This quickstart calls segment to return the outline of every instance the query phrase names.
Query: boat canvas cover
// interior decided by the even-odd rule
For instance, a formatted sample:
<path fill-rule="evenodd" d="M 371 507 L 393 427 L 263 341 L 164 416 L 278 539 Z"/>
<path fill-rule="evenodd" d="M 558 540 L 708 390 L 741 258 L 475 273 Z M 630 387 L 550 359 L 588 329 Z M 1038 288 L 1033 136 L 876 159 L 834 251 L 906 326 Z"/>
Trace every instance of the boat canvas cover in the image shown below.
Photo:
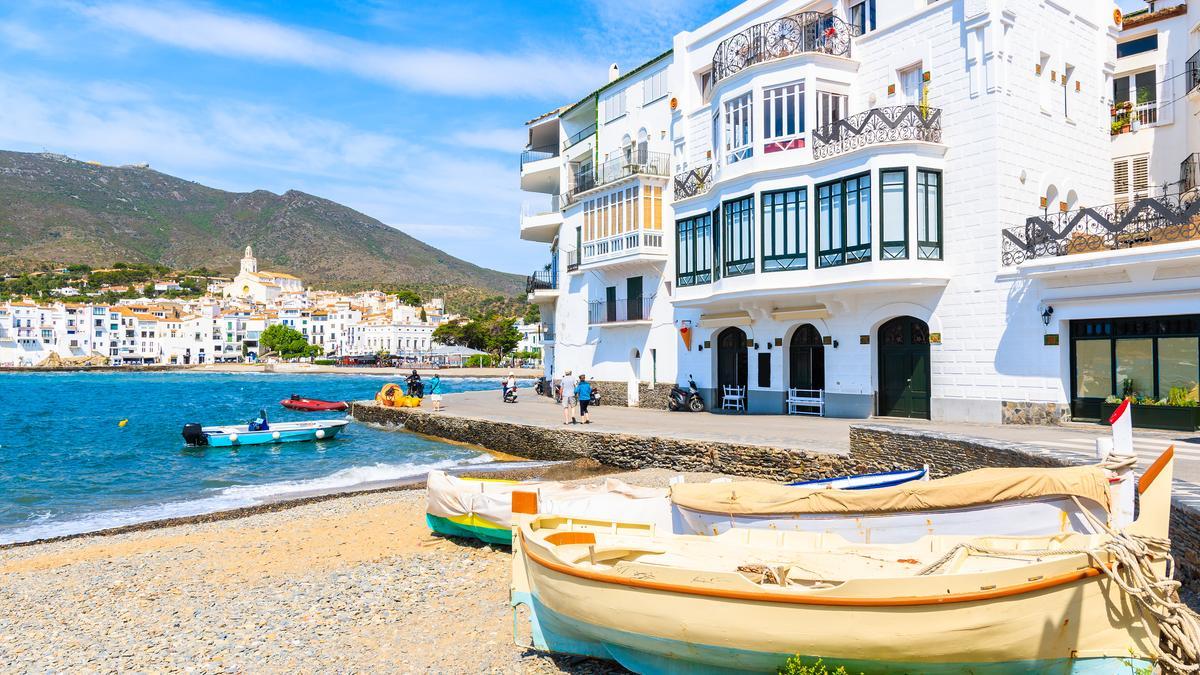
<path fill-rule="evenodd" d="M 761 482 L 681 483 L 671 487 L 671 501 L 679 507 L 696 511 L 736 515 L 889 513 L 967 508 L 1013 501 L 1076 497 L 1089 500 L 1111 513 L 1108 471 L 1099 467 L 1048 468 L 982 469 L 930 481 L 906 483 L 898 486 L 868 490 L 813 489 Z"/>
<path fill-rule="evenodd" d="M 430 472 L 427 479 L 427 513 L 438 517 L 451 518 L 474 514 L 501 526 L 510 526 L 512 519 L 512 493 L 516 491 L 535 492 L 538 496 L 538 511 L 542 513 L 581 518 L 611 518 L 616 512 L 629 521 L 662 523 L 665 517 L 669 529 L 669 505 L 666 489 L 635 487 L 616 479 L 609 478 L 598 484 L 574 485 L 548 481 L 531 481 L 517 482 L 463 479 L 436 470 Z"/>

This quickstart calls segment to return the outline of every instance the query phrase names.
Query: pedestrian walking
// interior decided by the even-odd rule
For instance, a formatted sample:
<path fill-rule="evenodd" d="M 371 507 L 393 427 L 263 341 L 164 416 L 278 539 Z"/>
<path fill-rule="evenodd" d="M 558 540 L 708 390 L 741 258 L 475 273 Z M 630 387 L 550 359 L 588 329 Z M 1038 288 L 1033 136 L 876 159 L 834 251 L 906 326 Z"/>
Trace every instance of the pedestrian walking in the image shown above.
<path fill-rule="evenodd" d="M 568 370 L 562 377 L 561 388 L 563 415 L 563 424 L 572 424 L 576 422 L 574 410 L 576 402 L 575 394 L 576 378 L 572 375 L 572 371 Z"/>
<path fill-rule="evenodd" d="M 430 399 L 433 404 L 433 412 L 440 412 L 443 408 L 442 400 L 443 386 L 440 377 L 435 373 L 429 381 L 429 391 Z"/>
<path fill-rule="evenodd" d="M 588 408 L 592 398 L 592 388 L 591 383 L 586 380 L 586 376 L 582 372 L 579 376 L 575 391 L 580 413 L 580 418 L 583 424 L 591 424 Z"/>

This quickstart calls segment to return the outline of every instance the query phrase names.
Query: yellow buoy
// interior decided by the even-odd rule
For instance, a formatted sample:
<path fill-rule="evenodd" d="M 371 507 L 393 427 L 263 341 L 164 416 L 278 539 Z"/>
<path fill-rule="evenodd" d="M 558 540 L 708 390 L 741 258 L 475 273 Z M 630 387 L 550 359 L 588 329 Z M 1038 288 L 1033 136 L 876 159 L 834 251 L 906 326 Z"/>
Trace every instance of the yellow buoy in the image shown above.
<path fill-rule="evenodd" d="M 127 417 L 126 419 L 119 420 L 118 426 L 123 428 L 124 427 L 125 427 L 128 421 Z"/>

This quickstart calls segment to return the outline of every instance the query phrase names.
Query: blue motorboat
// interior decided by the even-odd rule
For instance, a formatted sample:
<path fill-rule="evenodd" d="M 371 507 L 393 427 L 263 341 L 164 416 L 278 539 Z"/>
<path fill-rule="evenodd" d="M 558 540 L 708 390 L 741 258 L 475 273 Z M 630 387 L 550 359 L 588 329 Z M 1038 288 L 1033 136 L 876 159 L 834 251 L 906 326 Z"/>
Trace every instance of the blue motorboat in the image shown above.
<path fill-rule="evenodd" d="M 928 465 L 918 469 L 865 474 L 788 483 L 792 486 L 813 488 L 857 490 L 890 487 L 918 480 L 926 480 L 928 476 Z"/>
<path fill-rule="evenodd" d="M 327 440 L 334 438 L 350 421 L 344 420 L 322 420 L 270 423 L 257 420 L 248 424 L 221 426 L 202 426 L 198 424 L 185 424 L 182 434 L 188 446 L 234 447 L 238 446 L 306 441 Z"/>

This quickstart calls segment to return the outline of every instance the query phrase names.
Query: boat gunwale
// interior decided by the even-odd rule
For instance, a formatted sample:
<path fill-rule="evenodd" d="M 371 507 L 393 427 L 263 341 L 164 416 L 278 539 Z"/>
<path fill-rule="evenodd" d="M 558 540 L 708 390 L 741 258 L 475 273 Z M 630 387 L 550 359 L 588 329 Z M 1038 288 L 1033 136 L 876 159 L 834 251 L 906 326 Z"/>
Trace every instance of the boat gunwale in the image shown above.
<path fill-rule="evenodd" d="M 538 565 L 559 573 L 592 581 L 679 594 L 784 604 L 861 607 L 893 607 L 938 605 L 985 601 L 1031 593 L 1100 576 L 1103 570 L 1094 565 L 1076 571 L 1004 588 L 934 596 L 910 596 L 891 598 L 876 598 L 805 596 L 766 591 L 756 592 L 692 587 L 679 584 L 627 578 L 612 574 L 579 569 L 570 565 L 542 557 L 530 548 L 522 525 L 518 532 L 522 553 Z"/>
<path fill-rule="evenodd" d="M 275 426 L 271 426 L 263 430 L 241 430 L 227 431 L 231 427 L 240 427 L 246 425 L 217 425 L 201 428 L 202 432 L 209 436 L 228 436 L 234 434 L 258 434 L 276 432 L 301 432 L 321 430 L 337 427 L 344 427 L 350 424 L 350 420 L 304 420 L 292 422 L 277 422 Z M 295 424 L 310 425 L 296 428 L 279 428 L 280 425 Z M 323 426 L 313 426 L 318 424 Z"/>

